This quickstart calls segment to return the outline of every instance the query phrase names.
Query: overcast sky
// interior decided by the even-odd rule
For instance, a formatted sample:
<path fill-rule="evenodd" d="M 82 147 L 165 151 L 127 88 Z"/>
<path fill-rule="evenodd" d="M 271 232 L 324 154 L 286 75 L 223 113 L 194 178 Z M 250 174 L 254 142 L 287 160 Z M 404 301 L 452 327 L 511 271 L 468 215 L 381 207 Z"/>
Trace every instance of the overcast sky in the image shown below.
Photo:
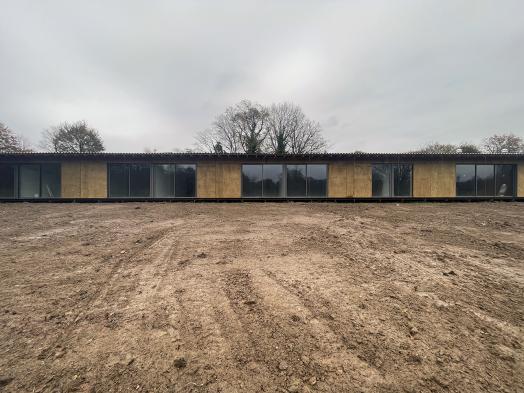
<path fill-rule="evenodd" d="M 164 151 L 193 147 L 195 133 L 209 126 L 215 116 L 231 105 L 245 98 L 264 104 L 289 100 L 300 105 L 308 116 L 320 122 L 333 151 L 405 151 L 431 141 L 447 142 L 478 141 L 495 132 L 511 132 L 524 137 L 524 1 L 457 1 L 363 1 L 337 0 L 191 1 L 51 1 L 0 0 L 0 120 L 36 145 L 43 129 L 64 121 L 86 120 L 101 133 L 108 151 L 142 151 L 147 147 Z"/>

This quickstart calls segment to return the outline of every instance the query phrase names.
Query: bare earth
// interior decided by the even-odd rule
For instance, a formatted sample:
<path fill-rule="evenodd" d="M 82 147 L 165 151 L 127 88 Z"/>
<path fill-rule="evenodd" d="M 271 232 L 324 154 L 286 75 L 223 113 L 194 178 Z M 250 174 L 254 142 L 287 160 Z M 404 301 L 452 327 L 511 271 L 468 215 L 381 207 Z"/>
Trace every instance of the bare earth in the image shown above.
<path fill-rule="evenodd" d="M 300 392 L 524 392 L 524 203 L 418 204 L 243 203 L 239 204 L 157 203 L 129 204 L 0 204 L 0 390 L 38 392 L 46 391 Z"/>

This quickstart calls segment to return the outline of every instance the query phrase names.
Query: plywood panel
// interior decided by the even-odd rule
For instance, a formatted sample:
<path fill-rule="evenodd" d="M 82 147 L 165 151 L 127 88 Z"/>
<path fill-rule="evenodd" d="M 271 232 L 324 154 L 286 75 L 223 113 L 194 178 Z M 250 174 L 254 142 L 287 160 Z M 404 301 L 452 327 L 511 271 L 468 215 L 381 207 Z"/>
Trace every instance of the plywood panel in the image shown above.
<path fill-rule="evenodd" d="M 517 196 L 520 197 L 524 197 L 524 164 L 519 164 L 517 167 Z"/>
<path fill-rule="evenodd" d="M 81 163 L 77 162 L 62 162 L 61 165 L 61 198 L 76 198 L 81 197 Z"/>
<path fill-rule="evenodd" d="M 343 198 L 348 196 L 347 187 L 347 181 L 348 163 L 330 163 L 328 171 L 328 197 L 333 198 Z"/>
<path fill-rule="evenodd" d="M 424 163 L 414 163 L 413 180 L 413 197 L 455 197 L 455 186 L 456 182 L 455 177 L 455 162 L 428 162 Z"/>
<path fill-rule="evenodd" d="M 216 163 L 197 163 L 197 198 L 217 198 L 216 182 L 217 178 Z"/>
<path fill-rule="evenodd" d="M 371 167 L 371 163 L 363 163 L 359 162 L 354 164 L 353 189 L 353 197 L 372 197 L 372 185 L 371 178 L 372 174 Z"/>
<path fill-rule="evenodd" d="M 81 194 L 82 198 L 107 198 L 107 163 L 103 162 L 82 162 L 81 179 Z"/>
<path fill-rule="evenodd" d="M 241 165 L 238 163 L 217 163 L 216 169 L 217 177 L 216 191 L 217 197 L 222 198 L 241 198 Z"/>

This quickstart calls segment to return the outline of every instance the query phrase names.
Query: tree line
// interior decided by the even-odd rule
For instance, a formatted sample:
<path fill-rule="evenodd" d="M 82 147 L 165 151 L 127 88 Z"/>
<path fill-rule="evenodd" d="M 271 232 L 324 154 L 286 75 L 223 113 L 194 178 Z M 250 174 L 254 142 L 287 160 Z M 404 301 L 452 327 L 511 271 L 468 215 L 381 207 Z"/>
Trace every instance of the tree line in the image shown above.
<path fill-rule="evenodd" d="M 243 100 L 229 107 L 215 118 L 209 128 L 196 134 L 195 139 L 195 149 L 187 149 L 186 152 L 233 153 L 305 154 L 327 152 L 329 145 L 323 134 L 321 124 L 307 117 L 299 106 L 290 102 L 276 103 L 266 106 L 247 100 Z M 101 135 L 95 128 L 89 126 L 85 120 L 72 123 L 62 123 L 43 131 L 39 149 L 50 152 L 87 153 L 104 152 L 105 148 Z M 419 153 L 442 153 L 446 154 L 457 153 L 524 153 L 524 139 L 511 133 L 493 135 L 485 139 L 478 145 L 472 143 L 448 144 L 433 142 L 412 151 Z M 0 152 L 29 152 L 34 151 L 26 139 L 14 132 L 5 125 L 0 122 Z M 145 152 L 152 151 L 146 147 Z"/>

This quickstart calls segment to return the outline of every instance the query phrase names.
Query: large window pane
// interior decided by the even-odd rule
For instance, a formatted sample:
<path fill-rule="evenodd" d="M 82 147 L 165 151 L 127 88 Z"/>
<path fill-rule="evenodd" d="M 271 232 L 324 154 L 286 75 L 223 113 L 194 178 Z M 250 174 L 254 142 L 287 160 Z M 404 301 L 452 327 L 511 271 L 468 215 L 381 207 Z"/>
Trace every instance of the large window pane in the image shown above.
<path fill-rule="evenodd" d="M 196 180 L 196 166 L 193 164 L 182 164 L 176 165 L 175 188 L 175 193 L 176 197 L 195 197 L 196 193 L 195 194 L 196 186 L 195 188 Z"/>
<path fill-rule="evenodd" d="M 496 196 L 514 196 L 514 174 L 513 165 L 495 165 L 495 172 L 496 186 L 495 190 Z"/>
<path fill-rule="evenodd" d="M 129 166 L 130 182 L 130 197 L 150 197 L 150 166 L 146 164 L 132 164 Z"/>
<path fill-rule="evenodd" d="M 391 174 L 391 166 L 387 164 L 377 164 L 372 166 L 372 197 L 389 197 L 391 194 L 390 182 Z"/>
<path fill-rule="evenodd" d="M 16 195 L 15 191 L 16 189 L 16 166 L 12 165 L 0 165 L 0 198 L 14 198 Z"/>
<path fill-rule="evenodd" d="M 327 165 L 323 164 L 311 164 L 307 166 L 307 174 L 308 186 L 307 188 L 309 197 L 325 197 L 327 194 Z"/>
<path fill-rule="evenodd" d="M 456 196 L 475 196 L 475 165 L 465 164 L 467 165 L 456 165 Z"/>
<path fill-rule="evenodd" d="M 477 196 L 493 196 L 495 191 L 494 170 L 494 165 L 477 165 L 476 171 L 477 181 Z"/>
<path fill-rule="evenodd" d="M 61 194 L 61 169 L 60 164 L 41 164 L 41 197 L 46 198 L 59 198 Z"/>
<path fill-rule="evenodd" d="M 306 181 L 306 165 L 287 165 L 287 197 L 304 197 L 307 195 L 306 188 L 307 190 Z"/>
<path fill-rule="evenodd" d="M 40 195 L 40 165 L 36 164 L 32 164 L 28 165 L 21 165 L 19 169 L 20 185 L 20 198 L 38 198 Z"/>
<path fill-rule="evenodd" d="M 285 195 L 284 191 L 283 172 L 283 165 L 273 164 L 263 165 L 263 197 L 284 197 Z"/>
<path fill-rule="evenodd" d="M 109 191 L 109 197 L 129 197 L 129 167 L 125 164 L 110 164 L 109 183 L 110 184 Z"/>
<path fill-rule="evenodd" d="M 393 193 L 394 196 L 411 196 L 412 169 L 411 165 L 400 164 L 398 165 L 393 165 L 393 182 L 394 186 Z"/>
<path fill-rule="evenodd" d="M 262 197 L 262 165 L 242 165 L 242 195 L 245 197 Z"/>
<path fill-rule="evenodd" d="M 154 165 L 154 197 L 175 197 L 175 189 L 174 185 L 175 177 L 175 165 Z"/>

